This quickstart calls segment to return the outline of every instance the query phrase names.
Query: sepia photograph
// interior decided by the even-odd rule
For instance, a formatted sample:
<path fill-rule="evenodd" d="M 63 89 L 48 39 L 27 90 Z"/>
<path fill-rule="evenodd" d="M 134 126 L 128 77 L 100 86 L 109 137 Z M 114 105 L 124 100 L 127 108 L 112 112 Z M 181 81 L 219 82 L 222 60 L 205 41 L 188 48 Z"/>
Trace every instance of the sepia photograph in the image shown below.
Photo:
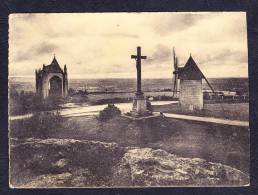
<path fill-rule="evenodd" d="M 235 187 L 250 186 L 250 151 L 248 57 L 246 12 L 121 12 L 111 13 L 14 13 L 9 15 L 9 74 L 8 78 L 9 158 L 9 187 L 14 188 L 55 188 L 164 187 L 220 187 L 225 186 Z"/>

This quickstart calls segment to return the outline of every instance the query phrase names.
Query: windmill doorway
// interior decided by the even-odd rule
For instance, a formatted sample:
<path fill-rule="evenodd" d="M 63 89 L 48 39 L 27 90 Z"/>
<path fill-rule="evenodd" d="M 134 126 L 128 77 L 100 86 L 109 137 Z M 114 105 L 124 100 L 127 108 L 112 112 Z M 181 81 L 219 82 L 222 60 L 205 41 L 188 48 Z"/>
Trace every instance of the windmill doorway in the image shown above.
<path fill-rule="evenodd" d="M 53 76 L 49 81 L 49 96 L 61 97 L 62 95 L 62 79 L 57 76 Z"/>

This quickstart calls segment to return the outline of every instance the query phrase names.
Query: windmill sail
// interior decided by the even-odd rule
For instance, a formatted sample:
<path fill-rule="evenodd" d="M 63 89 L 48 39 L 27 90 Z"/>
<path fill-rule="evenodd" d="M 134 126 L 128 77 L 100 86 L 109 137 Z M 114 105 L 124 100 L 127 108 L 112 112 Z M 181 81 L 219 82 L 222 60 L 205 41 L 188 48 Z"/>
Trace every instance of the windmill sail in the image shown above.
<path fill-rule="evenodd" d="M 176 93 L 177 95 L 177 87 L 178 73 L 178 59 L 175 53 L 175 50 L 173 46 L 173 58 L 174 72 L 173 70 L 174 78 L 173 92 L 173 96 L 174 98 Z"/>

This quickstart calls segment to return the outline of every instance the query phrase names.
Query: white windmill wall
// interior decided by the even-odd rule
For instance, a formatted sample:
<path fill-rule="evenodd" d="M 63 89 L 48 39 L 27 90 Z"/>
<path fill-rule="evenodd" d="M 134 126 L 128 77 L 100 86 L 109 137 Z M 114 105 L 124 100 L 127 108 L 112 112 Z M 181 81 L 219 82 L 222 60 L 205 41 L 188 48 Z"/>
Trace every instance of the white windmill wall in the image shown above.
<path fill-rule="evenodd" d="M 203 100 L 202 85 L 202 81 L 201 79 L 199 80 L 180 80 L 180 87 L 179 102 L 182 110 L 187 111 L 202 110 L 203 108 Z"/>

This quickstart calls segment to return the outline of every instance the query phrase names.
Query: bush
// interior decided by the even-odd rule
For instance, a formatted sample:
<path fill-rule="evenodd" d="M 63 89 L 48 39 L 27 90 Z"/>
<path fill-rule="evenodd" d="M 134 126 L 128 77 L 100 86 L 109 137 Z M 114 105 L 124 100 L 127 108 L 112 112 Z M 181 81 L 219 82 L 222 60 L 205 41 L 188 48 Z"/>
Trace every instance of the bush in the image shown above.
<path fill-rule="evenodd" d="M 121 115 L 121 111 L 113 104 L 108 104 L 108 105 L 106 108 L 105 107 L 103 111 L 100 111 L 98 119 L 101 121 L 106 121 L 116 116 Z"/>
<path fill-rule="evenodd" d="M 88 93 L 88 91 L 86 89 L 82 90 L 81 89 L 77 91 L 75 89 L 71 88 L 69 88 L 68 91 L 69 96 L 73 96 L 78 95 L 85 97 L 87 97 Z"/>
<path fill-rule="evenodd" d="M 152 111 L 153 111 L 153 106 L 152 106 L 150 101 L 147 101 L 147 110 Z"/>
<path fill-rule="evenodd" d="M 31 112 L 40 111 L 45 111 L 49 110 L 58 109 L 60 104 L 64 102 L 64 99 L 63 99 L 59 97 L 49 97 L 45 99 L 43 99 L 39 96 L 36 94 L 32 92 L 27 92 L 21 91 L 20 93 L 13 91 L 11 92 L 10 93 L 10 102 L 9 107 L 10 105 L 10 110 L 9 110 L 11 115 L 16 115 L 23 114 Z"/>
<path fill-rule="evenodd" d="M 13 90 L 13 91 L 10 92 L 10 102 L 9 107 L 10 105 L 10 110 L 9 110 L 11 115 L 14 114 L 14 115 L 27 113 L 34 109 L 35 106 L 39 104 L 40 100 L 40 98 L 34 93 L 30 92 L 26 92 L 22 91 L 19 93 L 18 92 Z"/>
<path fill-rule="evenodd" d="M 44 112 L 40 113 L 36 113 L 30 118 L 19 120 L 15 120 L 10 122 L 11 137 L 24 138 L 34 137 L 37 138 L 43 138 L 43 139 L 51 137 L 56 132 L 60 130 L 62 130 L 63 126 L 64 119 L 60 114 L 59 112 Z"/>
<path fill-rule="evenodd" d="M 105 99 L 101 99 L 94 102 L 93 104 L 99 105 L 104 104 L 120 103 L 132 102 L 131 101 L 133 100 L 130 98 L 120 98 L 116 97 L 118 98 Z"/>

